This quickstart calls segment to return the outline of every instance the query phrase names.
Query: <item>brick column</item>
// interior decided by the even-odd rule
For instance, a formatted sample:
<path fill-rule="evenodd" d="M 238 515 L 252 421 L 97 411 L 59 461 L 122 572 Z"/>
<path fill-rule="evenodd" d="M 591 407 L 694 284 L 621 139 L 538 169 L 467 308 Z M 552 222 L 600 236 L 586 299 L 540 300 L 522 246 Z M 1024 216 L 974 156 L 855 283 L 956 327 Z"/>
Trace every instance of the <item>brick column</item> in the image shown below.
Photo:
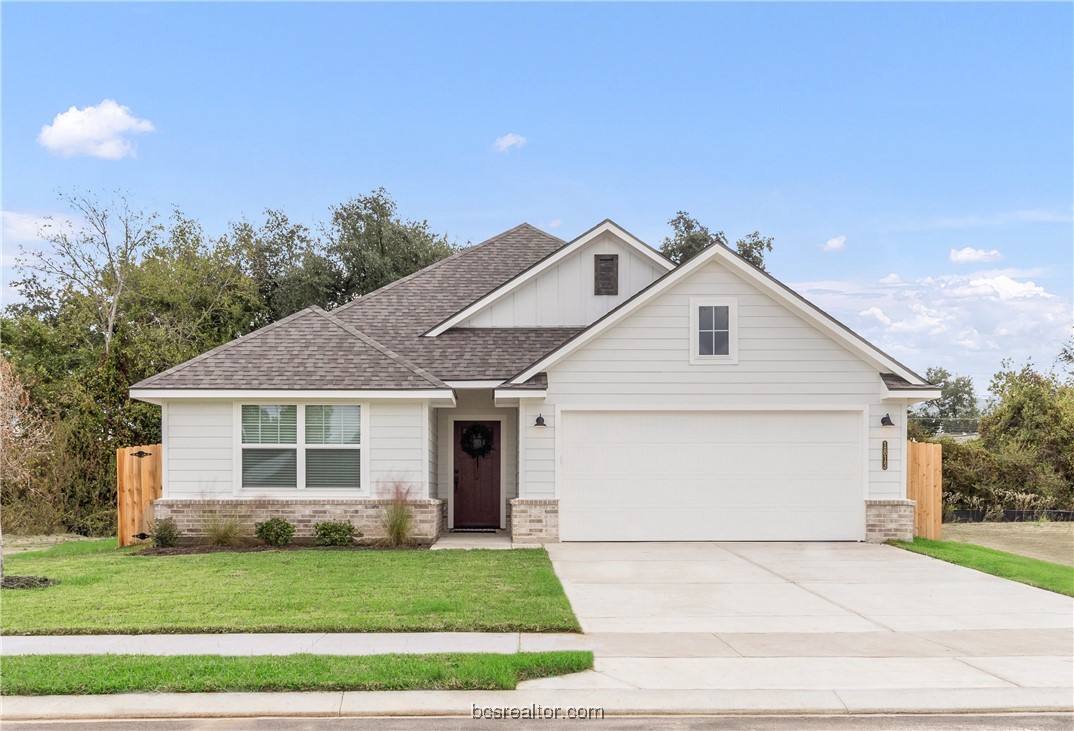
<path fill-rule="evenodd" d="M 529 499 L 517 498 L 510 501 L 510 521 L 512 541 L 516 543 L 538 544 L 554 542 L 559 542 L 559 530 L 558 499 Z"/>
<path fill-rule="evenodd" d="M 912 541 L 914 534 L 914 519 L 915 501 L 906 499 L 891 499 L 887 500 L 866 500 L 866 540 L 870 543 L 882 543 L 893 540 L 904 541 Z"/>

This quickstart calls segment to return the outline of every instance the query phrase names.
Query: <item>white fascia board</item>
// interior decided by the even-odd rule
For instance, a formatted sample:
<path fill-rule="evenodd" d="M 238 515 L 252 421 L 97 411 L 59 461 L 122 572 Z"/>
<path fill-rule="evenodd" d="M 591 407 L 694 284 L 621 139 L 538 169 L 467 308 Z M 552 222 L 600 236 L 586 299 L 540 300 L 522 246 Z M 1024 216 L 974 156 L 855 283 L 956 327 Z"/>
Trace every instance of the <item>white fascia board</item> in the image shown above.
<path fill-rule="evenodd" d="M 883 390 L 882 401 L 905 401 L 909 404 L 914 403 L 919 403 L 940 398 L 943 392 L 939 389 L 890 390 L 884 385 Z"/>
<path fill-rule="evenodd" d="M 453 389 L 460 390 L 494 389 L 504 384 L 504 380 L 450 380 L 444 382 Z"/>
<path fill-rule="evenodd" d="M 439 335 L 494 303 L 510 292 L 534 278 L 604 233 L 609 232 L 636 249 L 666 271 L 673 269 L 674 264 L 609 219 L 603 222 L 562 247 L 554 253 L 514 278 L 510 280 L 425 333 L 424 337 L 434 337 Z"/>
<path fill-rule="evenodd" d="M 544 400 L 547 395 L 547 391 L 543 389 L 498 389 L 494 391 L 494 403 L 499 406 L 501 403 L 508 404 L 515 404 L 523 399 Z"/>
<path fill-rule="evenodd" d="M 270 399 L 304 401 L 329 400 L 398 400 L 402 399 L 417 400 L 444 401 L 454 405 L 455 401 L 454 392 L 449 389 L 403 390 L 303 390 L 269 389 L 259 390 L 249 389 L 130 389 L 130 398 L 158 404 L 166 400 L 208 400 L 212 399 L 229 400 L 245 399 L 260 400 Z"/>
<path fill-rule="evenodd" d="M 620 321 L 665 290 L 711 261 L 718 259 L 731 270 L 795 312 L 858 356 L 882 370 L 895 373 L 911 382 L 921 382 L 921 377 L 880 351 L 856 334 L 838 323 L 810 302 L 781 286 L 733 254 L 724 246 L 716 244 L 703 251 L 638 293 L 635 297 L 592 324 L 589 328 L 513 378 L 510 383 L 520 384 L 559 361 Z"/>

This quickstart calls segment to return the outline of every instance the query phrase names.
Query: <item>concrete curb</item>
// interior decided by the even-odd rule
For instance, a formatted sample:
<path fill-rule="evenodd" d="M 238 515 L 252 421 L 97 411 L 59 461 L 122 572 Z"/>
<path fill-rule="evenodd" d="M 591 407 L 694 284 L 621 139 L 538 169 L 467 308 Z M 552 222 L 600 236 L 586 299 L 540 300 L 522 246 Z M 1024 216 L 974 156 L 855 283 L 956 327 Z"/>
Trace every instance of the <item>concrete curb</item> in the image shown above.
<path fill-rule="evenodd" d="M 1072 712 L 1074 705 L 1070 690 L 1062 688 L 1014 688 L 867 690 L 759 690 L 737 691 L 685 690 L 658 691 L 632 690 L 410 691 L 278 693 L 157 693 L 92 696 L 4 696 L 0 718 L 7 721 L 202 718 L 419 716 L 474 717 L 474 709 L 560 709 L 561 719 L 568 709 L 602 709 L 607 716 L 652 715 L 741 715 L 796 714 L 844 715 L 880 713 L 1053 712 Z"/>

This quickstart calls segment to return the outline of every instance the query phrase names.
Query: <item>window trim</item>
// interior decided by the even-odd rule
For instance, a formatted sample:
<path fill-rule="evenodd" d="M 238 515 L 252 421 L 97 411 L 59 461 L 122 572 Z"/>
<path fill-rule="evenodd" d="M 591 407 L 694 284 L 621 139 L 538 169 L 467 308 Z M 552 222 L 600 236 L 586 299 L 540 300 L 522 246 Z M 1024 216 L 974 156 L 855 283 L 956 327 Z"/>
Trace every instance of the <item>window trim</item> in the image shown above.
<path fill-rule="evenodd" d="M 689 301 L 690 312 L 689 351 L 689 362 L 693 365 L 733 365 L 738 363 L 738 333 L 739 329 L 738 314 L 738 299 L 733 297 L 691 297 Z M 706 306 L 728 306 L 728 355 L 701 355 L 698 341 L 699 327 L 699 308 Z"/>
<path fill-rule="evenodd" d="M 309 499 L 369 497 L 371 493 L 369 449 L 369 402 L 353 400 L 245 399 L 233 402 L 233 496 L 246 498 Z M 242 450 L 249 448 L 262 448 L 277 449 L 294 447 L 297 453 L 296 488 L 256 487 L 242 487 Z M 314 449 L 358 449 L 360 456 L 360 488 L 307 488 L 305 479 L 307 446 Z M 262 444 L 243 444 L 242 439 L 242 406 L 293 405 L 297 406 L 296 443 L 292 445 Z M 359 429 L 359 444 L 307 445 L 305 431 L 305 406 L 336 406 L 354 405 L 360 408 Z"/>

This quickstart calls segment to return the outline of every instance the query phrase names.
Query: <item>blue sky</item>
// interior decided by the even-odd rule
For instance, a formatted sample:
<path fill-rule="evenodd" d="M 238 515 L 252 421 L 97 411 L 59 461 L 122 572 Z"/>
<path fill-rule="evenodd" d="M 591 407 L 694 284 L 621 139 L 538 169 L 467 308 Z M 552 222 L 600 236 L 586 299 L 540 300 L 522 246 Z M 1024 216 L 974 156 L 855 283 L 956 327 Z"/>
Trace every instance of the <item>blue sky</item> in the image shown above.
<path fill-rule="evenodd" d="M 217 234 L 232 220 L 275 206 L 310 224 L 324 217 L 329 205 L 385 185 L 408 217 L 421 218 L 459 242 L 480 240 L 526 220 L 568 240 L 608 216 L 656 247 L 667 232 L 666 221 L 682 208 L 733 239 L 757 228 L 777 239 L 769 271 L 914 368 L 940 364 L 985 383 L 1004 356 L 1049 365 L 1071 330 L 1074 173 L 1074 11 L 1070 4 L 685 4 L 681 5 L 61 4 L 4 4 L 2 8 L 4 281 L 18 243 L 30 244 L 38 217 L 61 213 L 55 190 L 126 190 L 140 204 L 165 211 L 176 205 Z M 501 151 L 494 142 L 508 135 L 517 143 Z"/>

